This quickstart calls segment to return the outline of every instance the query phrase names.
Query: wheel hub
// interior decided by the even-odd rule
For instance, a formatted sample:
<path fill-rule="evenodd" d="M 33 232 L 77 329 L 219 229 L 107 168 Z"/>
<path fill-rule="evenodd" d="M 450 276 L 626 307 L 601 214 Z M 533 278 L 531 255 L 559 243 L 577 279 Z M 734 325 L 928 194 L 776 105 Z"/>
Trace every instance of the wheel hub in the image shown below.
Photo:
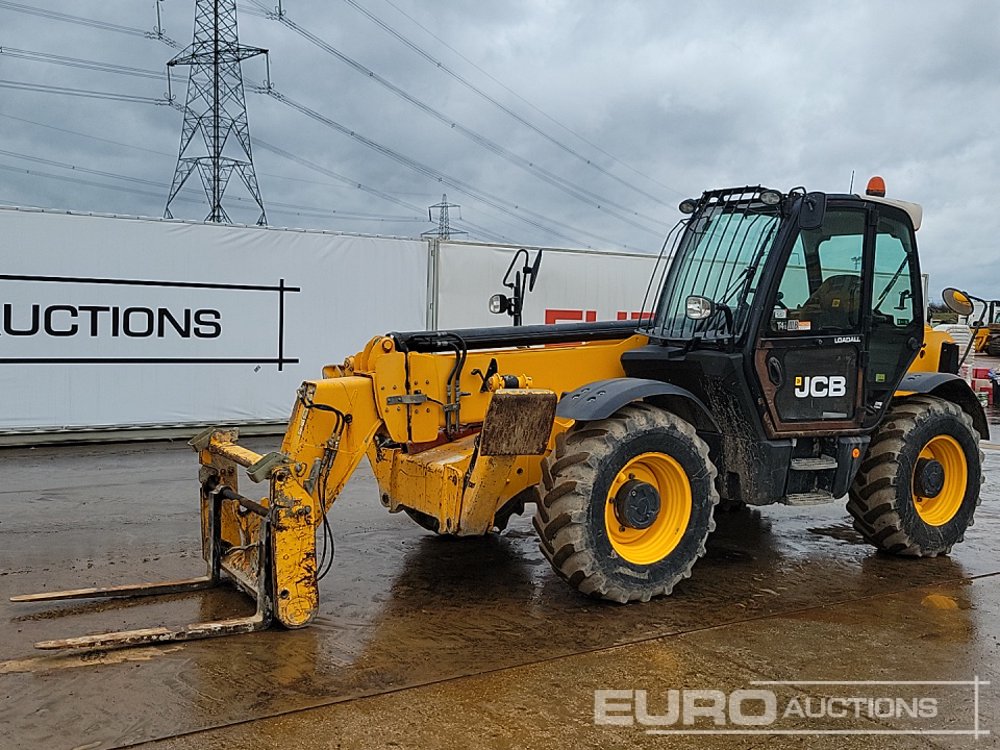
<path fill-rule="evenodd" d="M 914 473 L 914 492 L 921 497 L 929 499 L 937 497 L 944 488 L 945 480 L 945 473 L 942 464 L 934 458 L 919 458 Z"/>
<path fill-rule="evenodd" d="M 932 526 L 942 526 L 952 521 L 961 509 L 965 501 L 969 482 L 969 467 L 962 445 L 952 435 L 940 434 L 931 438 L 920 452 L 917 460 L 914 464 L 912 483 L 912 494 L 916 511 L 925 523 Z"/>
<path fill-rule="evenodd" d="M 660 494 L 654 486 L 646 482 L 636 479 L 630 479 L 623 484 L 615 495 L 614 504 L 615 515 L 621 525 L 629 528 L 641 530 L 651 527 L 655 521 L 660 510 Z"/>

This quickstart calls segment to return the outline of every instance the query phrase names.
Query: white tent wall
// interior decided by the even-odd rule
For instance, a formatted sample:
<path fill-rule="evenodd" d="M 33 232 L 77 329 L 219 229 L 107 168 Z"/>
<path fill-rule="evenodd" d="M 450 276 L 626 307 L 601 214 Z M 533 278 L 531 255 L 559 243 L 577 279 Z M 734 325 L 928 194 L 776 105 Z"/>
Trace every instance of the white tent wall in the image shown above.
<path fill-rule="evenodd" d="M 0 433 L 276 421 L 286 421 L 299 382 L 319 375 L 323 365 L 360 349 L 373 334 L 391 330 L 424 328 L 427 308 L 427 242 L 247 227 L 0 209 Z"/>

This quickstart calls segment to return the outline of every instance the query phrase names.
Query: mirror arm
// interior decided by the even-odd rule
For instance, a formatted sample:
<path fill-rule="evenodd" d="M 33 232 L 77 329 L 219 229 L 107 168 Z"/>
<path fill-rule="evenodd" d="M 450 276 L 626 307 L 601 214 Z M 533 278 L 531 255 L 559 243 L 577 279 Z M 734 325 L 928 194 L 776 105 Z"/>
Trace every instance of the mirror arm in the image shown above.
<path fill-rule="evenodd" d="M 974 345 L 977 333 L 983 326 L 978 325 L 972 329 L 972 334 L 961 359 L 958 364 L 959 370 L 964 365 Z"/>

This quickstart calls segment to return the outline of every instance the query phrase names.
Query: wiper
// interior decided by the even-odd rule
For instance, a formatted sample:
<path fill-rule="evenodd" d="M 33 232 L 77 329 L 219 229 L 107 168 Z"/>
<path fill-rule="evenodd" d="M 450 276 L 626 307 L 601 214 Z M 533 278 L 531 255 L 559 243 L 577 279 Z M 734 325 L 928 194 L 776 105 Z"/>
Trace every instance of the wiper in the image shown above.
<path fill-rule="evenodd" d="M 877 302 L 873 306 L 873 310 L 882 314 L 887 314 L 880 310 L 881 303 L 883 303 L 902 273 L 902 272 L 909 262 L 909 255 L 907 254 L 883 291 Z"/>
<path fill-rule="evenodd" d="M 738 288 L 739 284 L 744 281 L 747 276 L 756 269 L 756 265 L 750 265 L 743 269 L 734 279 L 723 295 L 723 297 L 716 303 L 721 305 L 728 303 L 729 299 L 734 295 Z"/>
<path fill-rule="evenodd" d="M 762 236 L 759 245 L 752 262 L 743 269 L 732 281 L 720 300 L 715 303 L 723 310 L 730 335 L 735 335 L 735 316 L 728 304 L 729 300 L 740 291 L 740 297 L 745 297 L 746 291 L 762 260 L 774 231 L 773 225 L 767 235 Z M 708 330 L 717 330 L 713 328 Z"/>

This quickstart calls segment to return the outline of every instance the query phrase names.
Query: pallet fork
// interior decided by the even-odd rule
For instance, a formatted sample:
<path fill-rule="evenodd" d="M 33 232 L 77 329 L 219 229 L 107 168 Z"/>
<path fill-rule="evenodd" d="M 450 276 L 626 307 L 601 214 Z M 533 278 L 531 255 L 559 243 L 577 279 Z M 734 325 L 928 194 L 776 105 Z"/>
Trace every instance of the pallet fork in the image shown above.
<path fill-rule="evenodd" d="M 104 633 L 35 643 L 36 648 L 49 650 L 72 649 L 114 648 L 200 639 L 257 631 L 268 628 L 275 619 L 274 594 L 274 529 L 278 508 L 265 506 L 241 495 L 235 489 L 237 463 L 247 467 L 252 478 L 262 478 L 280 464 L 281 454 L 270 454 L 262 457 L 236 445 L 237 431 L 211 428 L 194 437 L 189 444 L 202 455 L 201 479 L 202 529 L 203 551 L 208 569 L 205 576 L 164 582 L 48 592 L 10 597 L 12 602 L 31 603 L 92 599 L 127 598 L 166 595 L 206 590 L 218 587 L 229 581 L 256 600 L 256 612 L 251 616 L 193 623 L 176 628 L 158 627 Z M 249 543 L 236 545 L 226 541 L 223 532 L 223 514 L 235 514 L 235 518 L 254 519 L 254 523 L 244 523 L 242 528 L 251 530 Z"/>

